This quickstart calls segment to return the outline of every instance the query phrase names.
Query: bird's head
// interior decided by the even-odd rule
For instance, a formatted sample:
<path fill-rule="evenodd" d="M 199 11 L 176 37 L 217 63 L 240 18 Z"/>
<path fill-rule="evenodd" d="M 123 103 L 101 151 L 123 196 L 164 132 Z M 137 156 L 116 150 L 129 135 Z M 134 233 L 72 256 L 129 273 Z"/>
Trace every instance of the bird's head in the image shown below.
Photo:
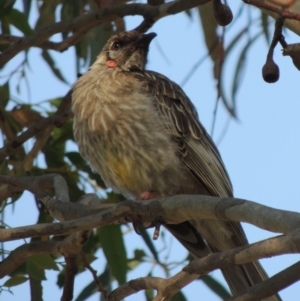
<path fill-rule="evenodd" d="M 96 61 L 101 64 L 105 64 L 107 68 L 114 68 L 118 67 L 125 71 L 130 71 L 138 69 L 144 69 L 147 61 L 147 56 L 149 48 L 149 45 L 153 38 L 156 37 L 156 33 L 143 34 L 136 31 L 131 31 L 127 32 L 123 32 L 116 35 L 109 39 Z"/>

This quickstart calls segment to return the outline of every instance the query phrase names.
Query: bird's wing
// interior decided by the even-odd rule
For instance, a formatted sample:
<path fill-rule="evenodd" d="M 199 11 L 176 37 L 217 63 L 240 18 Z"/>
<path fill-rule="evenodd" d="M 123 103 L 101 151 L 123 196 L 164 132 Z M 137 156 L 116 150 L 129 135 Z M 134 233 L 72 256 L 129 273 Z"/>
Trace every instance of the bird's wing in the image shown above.
<path fill-rule="evenodd" d="M 139 71 L 134 75 L 144 83 L 145 94 L 149 94 L 155 101 L 155 106 L 164 119 L 172 140 L 176 143 L 179 155 L 182 161 L 188 168 L 191 172 L 212 196 L 229 197 L 233 196 L 233 192 L 232 185 L 220 155 L 212 140 L 200 122 L 195 108 L 190 100 L 179 86 L 162 75 L 152 71 Z M 182 224 L 176 225 L 167 225 L 167 227 L 177 238 L 188 249 L 197 257 L 203 257 L 208 250 L 203 247 L 202 234 L 213 252 L 221 251 L 248 244 L 244 231 L 239 223 L 219 221 L 190 221 L 185 223 L 184 227 L 182 232 Z M 235 294 L 244 290 L 248 287 L 260 282 L 268 277 L 258 262 L 252 262 L 239 266 L 233 266 L 222 270 L 223 273 L 233 293 Z M 194 229 L 191 230 L 200 242 L 194 244 L 186 239 L 187 235 L 180 235 L 189 230 L 193 225 Z M 279 296 L 275 295 L 266 300 L 270 301 L 281 300 Z M 232 235 L 225 237 L 222 234 L 222 229 L 228 230 Z M 196 228 L 200 233 L 200 236 L 194 233 Z"/>
<path fill-rule="evenodd" d="M 142 74 L 146 85 L 145 89 L 154 96 L 156 106 L 158 110 L 163 116 L 173 141 L 176 142 L 181 159 L 184 163 L 210 193 L 212 196 L 232 196 L 232 186 L 228 175 L 219 153 L 209 135 L 199 121 L 197 112 L 194 106 L 188 97 L 178 85 L 157 72 L 147 71 Z"/>

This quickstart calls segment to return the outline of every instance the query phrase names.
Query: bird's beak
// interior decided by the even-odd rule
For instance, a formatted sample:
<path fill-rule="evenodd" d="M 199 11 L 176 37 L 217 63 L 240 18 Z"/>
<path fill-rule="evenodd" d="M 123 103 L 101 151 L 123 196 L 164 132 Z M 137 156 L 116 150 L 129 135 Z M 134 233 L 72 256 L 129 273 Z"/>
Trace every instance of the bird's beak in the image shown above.
<path fill-rule="evenodd" d="M 139 47 L 148 47 L 153 38 L 154 38 L 158 35 L 155 33 L 150 33 L 148 34 L 144 34 L 142 38 L 135 42 L 134 44 Z"/>

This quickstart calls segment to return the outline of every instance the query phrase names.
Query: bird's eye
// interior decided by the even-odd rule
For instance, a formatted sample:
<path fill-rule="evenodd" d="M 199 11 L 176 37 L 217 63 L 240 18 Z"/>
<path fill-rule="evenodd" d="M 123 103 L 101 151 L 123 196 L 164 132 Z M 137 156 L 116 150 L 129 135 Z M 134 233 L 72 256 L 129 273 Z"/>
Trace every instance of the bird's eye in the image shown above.
<path fill-rule="evenodd" d="M 120 41 L 117 41 L 113 43 L 112 46 L 112 50 L 119 50 L 120 49 L 122 45 Z"/>

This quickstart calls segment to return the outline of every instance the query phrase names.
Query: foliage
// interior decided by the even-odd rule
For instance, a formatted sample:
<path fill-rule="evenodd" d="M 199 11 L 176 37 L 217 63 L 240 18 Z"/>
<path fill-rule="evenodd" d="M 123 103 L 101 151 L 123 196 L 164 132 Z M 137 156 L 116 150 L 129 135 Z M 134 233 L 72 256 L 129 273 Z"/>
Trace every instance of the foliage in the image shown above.
<path fill-rule="evenodd" d="M 27 140 L 26 144 L 22 144 L 17 148 L 17 137 L 34 125 L 54 115 L 62 106 L 64 95 L 41 103 L 29 103 L 11 96 L 20 92 L 21 83 L 27 83 L 27 76 L 32 64 L 27 57 L 30 48 L 22 51 L 23 62 L 5 77 L 1 77 L 0 96 L 0 125 L 2 132 L 4 145 L 12 143 L 9 155 L 0 151 L 1 174 L 20 176 L 31 176 L 58 173 L 66 179 L 69 188 L 71 201 L 75 201 L 88 190 L 103 190 L 108 202 L 121 202 L 124 198 L 109 191 L 99 175 L 93 172 L 87 163 L 76 151 L 70 150 L 69 144 L 74 142 L 71 119 L 59 127 L 49 124 L 33 138 Z M 233 119 L 237 117 L 238 90 L 241 86 L 242 76 L 245 70 L 248 52 L 257 39 L 263 35 L 269 43 L 270 39 L 269 26 L 270 18 L 263 13 L 258 17 L 249 17 L 249 23 L 244 27 L 238 29 L 231 40 L 224 45 L 225 30 L 219 27 L 213 17 L 212 5 L 203 5 L 196 8 L 201 20 L 200 28 L 204 32 L 207 54 L 213 62 L 214 76 L 218 83 L 218 95 Z M 4 51 L 20 38 L 32 36 L 53 23 L 68 20 L 82 16 L 88 11 L 95 11 L 102 6 L 109 5 L 110 1 L 64 0 L 47 0 L 39 1 L 23 0 L 22 6 L 14 0 L 0 0 L 0 12 L 2 36 L 11 36 L 11 40 L 1 39 L 0 50 Z M 126 228 L 114 225 L 91 233 L 88 243 L 84 247 L 84 252 L 91 263 L 94 259 L 97 252 L 102 249 L 107 260 L 107 265 L 103 271 L 98 271 L 98 277 L 105 286 L 111 288 L 114 280 L 121 284 L 125 283 L 128 272 L 150 261 L 161 266 L 169 273 L 171 266 L 166 262 L 161 261 L 160 254 L 146 231 L 142 231 L 141 236 L 149 251 L 137 249 L 131 259 L 126 251 Z M 125 19 L 117 19 L 117 21 L 103 23 L 89 30 L 71 47 L 75 48 L 74 61 L 78 75 L 93 62 L 107 40 L 114 33 L 125 29 Z M 62 287 L 65 275 L 64 266 L 61 262 L 62 258 L 46 255 L 35 255 L 30 258 L 14 272 L 8 280 L 2 284 L 2 288 L 10 288 L 28 281 L 32 278 L 40 282 L 45 279 L 45 270 L 56 270 L 58 275 L 57 285 Z M 41 56 L 56 78 L 61 82 L 69 84 L 64 76 L 66 71 L 57 65 L 47 45 L 41 44 Z M 227 68 L 226 61 L 234 52 L 236 56 L 235 72 L 231 82 L 231 91 L 224 91 L 224 80 Z M 226 298 L 229 292 L 209 276 L 200 279 L 221 297 Z M 18 192 L 10 199 L 2 198 L 1 211 L 3 217 L 7 206 L 13 203 L 16 207 L 22 194 Z M 76 300 L 84 300 L 97 291 L 95 285 L 92 281 L 85 287 Z M 241 4 L 233 22 L 225 31 L 231 31 L 246 12 L 250 14 L 245 4 Z M 53 221 L 37 201 L 38 214 L 37 222 Z M 71 29 L 60 33 L 60 40 L 66 40 L 74 34 Z M 189 79 L 204 60 L 200 60 L 191 71 L 185 81 Z M 173 300 L 186 300 L 185 296 L 180 292 Z M 117 0 L 112 2 L 114 6 L 126 3 L 126 1 Z M 17 86 L 12 86 L 11 79 L 18 77 Z M 78 258 L 79 273 L 83 271 L 82 262 Z M 145 298 L 151 300 L 152 292 L 147 292 Z M 190 16 L 193 23 L 192 13 L 188 9 L 185 13 Z M 35 83 L 28 83 L 30 87 Z"/>

